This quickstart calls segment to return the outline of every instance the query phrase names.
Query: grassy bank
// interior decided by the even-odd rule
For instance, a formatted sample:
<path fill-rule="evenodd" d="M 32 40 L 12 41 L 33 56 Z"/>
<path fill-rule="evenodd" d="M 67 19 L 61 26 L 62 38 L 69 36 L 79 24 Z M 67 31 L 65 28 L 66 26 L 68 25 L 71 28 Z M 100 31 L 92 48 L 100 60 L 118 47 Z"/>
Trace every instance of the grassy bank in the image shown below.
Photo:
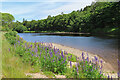
<path fill-rule="evenodd" d="M 17 55 L 16 54 L 14 50 L 14 46 L 9 43 L 6 39 L 3 34 L 5 33 L 0 34 L 2 35 L 2 74 L 3 76 L 1 77 L 6 78 L 24 78 L 28 77 L 24 74 L 30 71 L 31 69 L 31 68 L 30 64 L 26 63 L 23 63 L 20 57 Z"/>
<path fill-rule="evenodd" d="M 62 34 L 89 34 L 96 35 L 94 34 L 99 35 L 116 35 L 120 34 L 120 29 L 118 28 L 101 28 L 103 29 L 99 28 L 97 28 L 90 31 L 86 32 L 72 32 L 58 31 L 24 31 L 24 33 L 49 33 Z"/>
<path fill-rule="evenodd" d="M 0 30 L 0 80 L 2 76 L 2 34 Z M 0 27 L 1 29 L 1 25 Z"/>
<path fill-rule="evenodd" d="M 59 33 L 61 31 L 25 31 L 22 33 Z M 64 32 L 63 31 L 63 33 L 64 33 Z"/>

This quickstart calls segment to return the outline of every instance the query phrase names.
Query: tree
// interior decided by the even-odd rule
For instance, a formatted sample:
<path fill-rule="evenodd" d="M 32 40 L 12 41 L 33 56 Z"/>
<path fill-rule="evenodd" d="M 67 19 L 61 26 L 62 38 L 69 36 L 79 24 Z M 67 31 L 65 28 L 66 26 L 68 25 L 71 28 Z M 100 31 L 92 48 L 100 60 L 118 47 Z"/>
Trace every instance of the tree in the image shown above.
<path fill-rule="evenodd" d="M 16 31 L 20 33 L 21 33 L 27 30 L 26 26 L 20 25 L 19 25 L 15 28 L 15 32 Z"/>
<path fill-rule="evenodd" d="M 5 26 L 6 24 L 10 24 L 11 22 L 15 20 L 14 16 L 8 13 L 2 13 L 2 25 Z"/>

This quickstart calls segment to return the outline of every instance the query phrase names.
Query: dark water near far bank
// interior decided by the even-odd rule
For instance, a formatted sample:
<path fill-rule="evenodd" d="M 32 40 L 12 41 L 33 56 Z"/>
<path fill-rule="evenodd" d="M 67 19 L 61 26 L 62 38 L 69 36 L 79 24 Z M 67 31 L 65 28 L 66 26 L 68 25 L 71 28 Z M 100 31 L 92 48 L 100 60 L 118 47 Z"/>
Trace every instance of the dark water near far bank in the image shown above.
<path fill-rule="evenodd" d="M 18 35 L 24 39 L 24 40 L 32 42 L 38 41 L 43 42 L 54 43 L 61 44 L 67 46 L 68 46 L 82 50 L 88 52 L 99 55 L 101 57 L 106 61 L 107 61 L 113 65 L 116 65 L 116 66 L 113 67 L 116 69 L 117 69 L 117 65 L 118 52 L 118 38 L 117 38 L 113 36 L 97 36 L 99 35 L 95 36 L 94 34 L 94 36 L 87 34 L 80 34 L 82 35 L 76 34 L 56 34 L 40 33 L 18 33 Z"/>

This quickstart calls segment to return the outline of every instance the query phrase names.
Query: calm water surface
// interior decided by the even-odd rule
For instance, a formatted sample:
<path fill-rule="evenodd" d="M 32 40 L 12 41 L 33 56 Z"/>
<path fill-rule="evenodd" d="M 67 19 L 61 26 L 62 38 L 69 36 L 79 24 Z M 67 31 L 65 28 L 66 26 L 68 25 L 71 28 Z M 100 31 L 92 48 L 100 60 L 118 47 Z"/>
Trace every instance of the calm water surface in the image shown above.
<path fill-rule="evenodd" d="M 55 43 L 61 44 L 67 46 L 68 46 L 82 50 L 84 50 L 84 51 L 99 55 L 101 57 L 106 61 L 107 61 L 113 65 L 116 65 L 116 66 L 112 66 L 116 69 L 117 69 L 117 65 L 118 52 L 118 39 L 113 37 L 114 38 L 105 36 L 104 37 L 98 36 L 82 35 L 66 35 L 68 34 L 64 35 L 66 34 L 59 35 L 55 34 L 53 35 L 52 33 L 52 35 L 44 33 L 18 33 L 18 35 L 24 39 L 24 40 L 32 42 L 38 41 L 42 42 Z"/>

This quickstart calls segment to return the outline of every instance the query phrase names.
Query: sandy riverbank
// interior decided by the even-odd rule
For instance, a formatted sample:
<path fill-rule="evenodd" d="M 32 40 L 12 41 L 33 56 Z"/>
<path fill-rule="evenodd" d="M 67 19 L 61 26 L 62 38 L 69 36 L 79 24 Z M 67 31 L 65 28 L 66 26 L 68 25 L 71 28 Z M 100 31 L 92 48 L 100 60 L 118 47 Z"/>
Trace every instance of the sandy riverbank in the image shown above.
<path fill-rule="evenodd" d="M 78 57 L 79 57 L 83 54 L 81 53 L 84 52 L 86 57 L 87 55 L 87 53 L 88 53 L 90 60 L 91 60 L 95 57 L 93 56 L 97 56 L 99 60 L 102 60 L 103 62 L 103 72 L 106 74 L 113 75 L 113 77 L 116 77 L 117 75 L 117 71 L 119 70 L 116 70 L 112 67 L 115 65 L 112 65 L 106 61 L 101 57 L 97 55 L 91 53 L 83 51 L 78 49 L 73 48 L 68 46 L 65 46 L 60 44 L 52 43 L 54 48 L 54 46 L 57 48 L 67 52 L 73 54 Z M 116 73 L 113 73 L 114 72 Z"/>

